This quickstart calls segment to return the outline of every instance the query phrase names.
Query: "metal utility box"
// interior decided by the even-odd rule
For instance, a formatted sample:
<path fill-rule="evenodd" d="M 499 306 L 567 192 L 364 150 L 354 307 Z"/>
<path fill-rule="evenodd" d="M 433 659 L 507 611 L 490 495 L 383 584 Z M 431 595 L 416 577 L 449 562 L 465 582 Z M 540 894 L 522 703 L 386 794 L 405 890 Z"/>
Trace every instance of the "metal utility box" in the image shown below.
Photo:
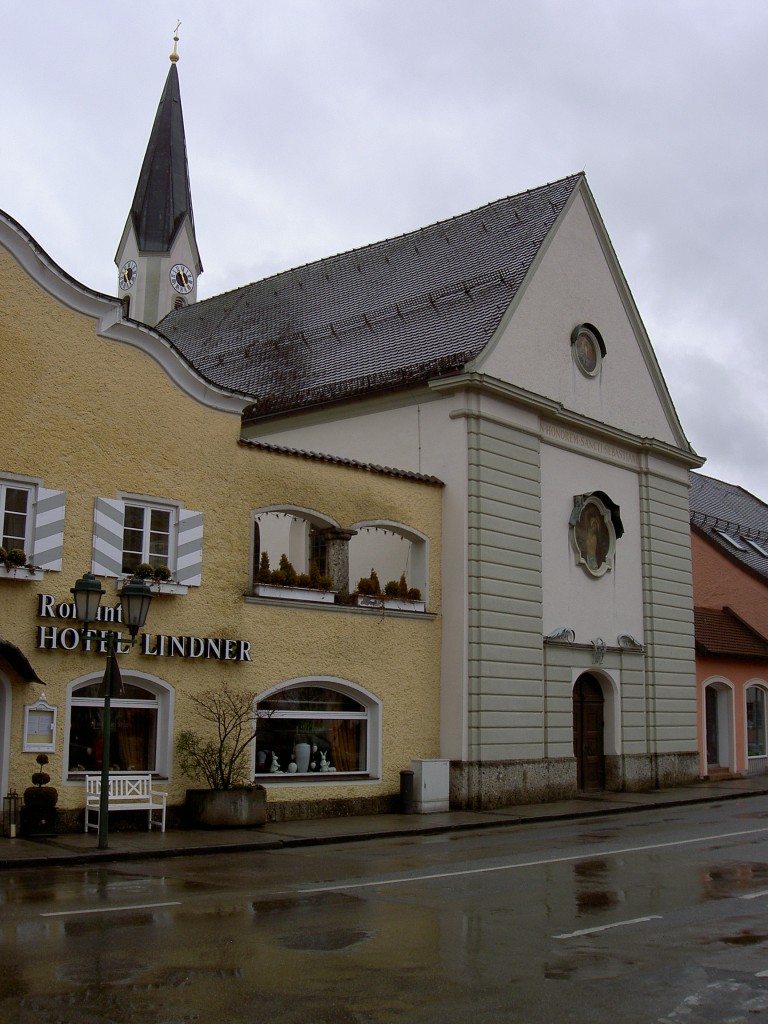
<path fill-rule="evenodd" d="M 413 760 L 411 764 L 414 775 L 413 783 L 414 809 L 416 813 L 433 813 L 449 810 L 449 760 Z"/>

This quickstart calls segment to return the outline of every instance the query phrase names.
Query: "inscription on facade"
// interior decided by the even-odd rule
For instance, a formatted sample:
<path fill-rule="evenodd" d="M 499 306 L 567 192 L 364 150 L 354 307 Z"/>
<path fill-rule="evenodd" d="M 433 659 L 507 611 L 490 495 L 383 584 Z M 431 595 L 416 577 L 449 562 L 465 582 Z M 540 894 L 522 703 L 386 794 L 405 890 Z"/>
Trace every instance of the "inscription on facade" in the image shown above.
<path fill-rule="evenodd" d="M 550 438 L 554 441 L 559 441 L 595 454 L 611 458 L 638 467 L 640 466 L 640 458 L 638 454 L 627 450 L 611 443 L 579 433 L 567 428 L 544 422 L 541 426 L 542 436 Z"/>
<path fill-rule="evenodd" d="M 158 657 L 169 657 L 240 662 L 251 661 L 251 643 L 247 640 L 193 636 L 155 635 L 143 633 L 140 637 L 139 651 L 143 656 Z M 37 648 L 44 650 L 84 651 L 107 654 L 107 635 L 110 630 L 118 635 L 114 650 L 119 654 L 126 654 L 130 649 L 130 642 L 122 640 L 122 634 L 111 625 L 122 623 L 122 610 L 120 606 L 99 608 L 97 620 L 109 624 L 107 629 L 92 628 L 84 629 L 73 626 L 60 626 L 46 623 L 37 627 Z M 75 620 L 75 603 L 56 603 L 52 595 L 38 594 L 38 617 L 66 620 Z"/>

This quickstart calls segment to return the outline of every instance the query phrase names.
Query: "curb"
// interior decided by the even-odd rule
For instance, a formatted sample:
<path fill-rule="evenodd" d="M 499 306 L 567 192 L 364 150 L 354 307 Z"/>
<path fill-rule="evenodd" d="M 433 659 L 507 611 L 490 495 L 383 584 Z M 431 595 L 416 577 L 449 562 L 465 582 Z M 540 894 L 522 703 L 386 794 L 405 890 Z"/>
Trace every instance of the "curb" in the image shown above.
<path fill-rule="evenodd" d="M 340 832 L 334 835 L 270 838 L 234 843 L 213 842 L 203 846 L 182 846 L 160 849 L 151 847 L 143 850 L 88 850 L 13 857 L 0 856 L 0 870 L 78 865 L 89 863 L 102 863 L 242 853 L 334 845 L 379 839 L 437 835 L 442 833 L 478 831 L 488 829 L 620 815 L 627 813 L 710 803 L 768 795 L 768 788 L 758 791 L 719 792 L 715 794 L 664 798 L 663 793 L 658 800 L 646 803 L 592 808 L 583 810 L 547 811 L 525 815 L 508 815 L 481 820 L 443 823 L 414 828 L 388 828 L 380 831 L 362 832 Z"/>

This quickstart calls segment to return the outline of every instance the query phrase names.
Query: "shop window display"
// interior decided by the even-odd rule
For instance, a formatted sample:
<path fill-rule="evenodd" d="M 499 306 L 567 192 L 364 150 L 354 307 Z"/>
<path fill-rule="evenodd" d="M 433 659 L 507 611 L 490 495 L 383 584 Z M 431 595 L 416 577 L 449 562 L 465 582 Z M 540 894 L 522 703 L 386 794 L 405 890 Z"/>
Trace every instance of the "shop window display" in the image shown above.
<path fill-rule="evenodd" d="M 368 734 L 369 716 L 365 705 L 348 695 L 328 687 L 304 685 L 284 689 L 258 703 L 255 773 L 262 775 L 315 775 L 339 773 L 364 772 L 368 770 Z"/>

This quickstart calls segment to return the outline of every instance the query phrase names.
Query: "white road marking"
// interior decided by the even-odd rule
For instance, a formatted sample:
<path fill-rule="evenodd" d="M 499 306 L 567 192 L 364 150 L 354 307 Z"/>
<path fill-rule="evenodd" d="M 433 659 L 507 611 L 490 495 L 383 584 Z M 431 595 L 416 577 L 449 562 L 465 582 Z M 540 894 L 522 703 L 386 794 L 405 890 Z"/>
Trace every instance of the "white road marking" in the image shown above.
<path fill-rule="evenodd" d="M 647 916 L 580 930 L 569 933 L 557 934 L 552 937 L 556 939 L 567 939 L 580 936 L 589 935 L 611 929 L 622 927 L 654 920 L 662 920 L 662 915 L 651 915 Z"/>
<path fill-rule="evenodd" d="M 105 913 L 153 909 L 181 905 L 180 901 L 169 902 L 124 906 L 126 905 L 83 909 L 78 909 L 55 912 L 40 913 L 41 917 L 73 916 L 80 915 Z"/>
<path fill-rule="evenodd" d="M 745 900 L 750 900 L 768 896 L 768 890 L 763 890 L 763 891 L 742 895 L 737 898 Z"/>
<path fill-rule="evenodd" d="M 423 875 L 415 875 L 389 879 L 381 879 L 363 882 L 353 882 L 329 886 L 298 889 L 300 894 L 319 893 L 364 888 L 374 888 L 380 886 L 406 884 L 504 871 L 591 859 L 598 853 L 602 858 L 639 852 L 643 852 L 758 834 L 768 832 L 768 827 L 647 845 L 587 852 L 583 851 L 577 854 L 509 864 L 459 870 Z"/>

